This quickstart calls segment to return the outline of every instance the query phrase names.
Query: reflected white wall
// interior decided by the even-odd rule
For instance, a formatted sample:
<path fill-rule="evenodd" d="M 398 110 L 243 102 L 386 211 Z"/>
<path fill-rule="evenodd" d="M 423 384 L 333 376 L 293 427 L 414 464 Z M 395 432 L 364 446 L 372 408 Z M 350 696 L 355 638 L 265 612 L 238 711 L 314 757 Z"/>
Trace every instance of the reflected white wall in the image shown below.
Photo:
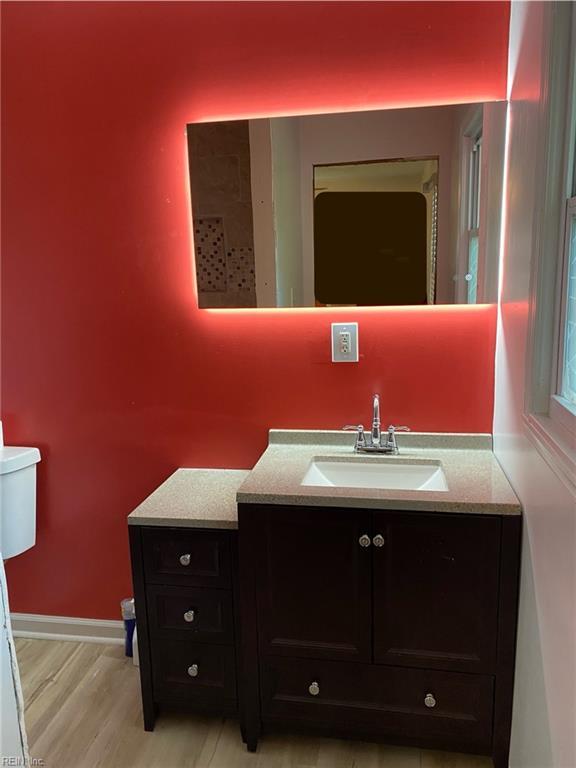
<path fill-rule="evenodd" d="M 250 162 L 252 211 L 253 219 L 255 280 L 256 286 L 256 301 L 258 307 L 276 306 L 276 262 L 274 258 L 275 248 L 271 130 L 271 119 L 266 119 L 249 120 Z"/>
<path fill-rule="evenodd" d="M 275 234 L 276 270 L 276 285 L 277 307 L 304 306 L 302 264 L 300 256 L 302 252 L 301 192 L 300 137 L 300 119 L 291 117 L 271 119 L 274 224 Z"/>

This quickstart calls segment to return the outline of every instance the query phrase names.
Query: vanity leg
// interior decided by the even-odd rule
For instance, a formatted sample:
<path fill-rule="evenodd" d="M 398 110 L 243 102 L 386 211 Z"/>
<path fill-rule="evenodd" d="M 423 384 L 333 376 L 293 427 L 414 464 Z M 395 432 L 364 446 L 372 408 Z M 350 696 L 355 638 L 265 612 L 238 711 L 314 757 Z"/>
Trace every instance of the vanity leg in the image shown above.
<path fill-rule="evenodd" d="M 509 768 L 509 750 L 505 750 L 501 752 L 495 752 L 493 756 L 493 760 L 494 768 Z"/>
<path fill-rule="evenodd" d="M 256 752 L 258 745 L 258 741 L 260 737 L 260 728 L 259 724 L 253 723 L 251 728 L 249 724 L 242 722 L 240 724 L 240 733 L 242 737 L 242 741 L 246 746 L 247 752 Z"/>
<path fill-rule="evenodd" d="M 154 730 L 156 717 L 157 715 L 158 709 L 157 705 L 152 702 L 145 702 L 143 705 L 143 710 L 144 730 L 150 732 Z"/>

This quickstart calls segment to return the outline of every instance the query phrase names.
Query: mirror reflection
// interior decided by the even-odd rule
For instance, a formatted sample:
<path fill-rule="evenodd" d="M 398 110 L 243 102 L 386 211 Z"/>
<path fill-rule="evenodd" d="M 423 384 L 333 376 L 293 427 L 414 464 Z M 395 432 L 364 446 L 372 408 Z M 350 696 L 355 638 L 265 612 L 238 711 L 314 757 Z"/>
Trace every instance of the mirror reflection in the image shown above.
<path fill-rule="evenodd" d="M 198 301 L 201 308 L 371 306 L 491 302 L 496 301 L 505 126 L 505 102 L 188 124 L 187 128 Z"/>

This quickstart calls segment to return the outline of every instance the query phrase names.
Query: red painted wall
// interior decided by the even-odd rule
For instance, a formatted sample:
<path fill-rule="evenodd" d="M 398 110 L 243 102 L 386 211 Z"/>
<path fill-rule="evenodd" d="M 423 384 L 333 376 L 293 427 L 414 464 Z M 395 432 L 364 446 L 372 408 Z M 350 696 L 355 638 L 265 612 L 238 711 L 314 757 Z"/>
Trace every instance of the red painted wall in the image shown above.
<path fill-rule="evenodd" d="M 371 393 L 381 392 L 384 417 L 423 430 L 491 430 L 495 311 L 493 307 L 333 311 L 329 310 L 205 312 L 196 310 L 191 252 L 184 125 L 192 120 L 268 113 L 329 110 L 505 98 L 508 3 L 89 3 L 3 3 L 3 53 L 2 411 L 7 442 L 40 446 L 43 456 L 38 483 L 38 540 L 35 549 L 8 563 L 12 605 L 15 611 L 94 617 L 118 617 L 118 600 L 131 592 L 125 519 L 128 512 L 178 466 L 251 467 L 265 446 L 269 426 L 334 428 L 369 417 Z M 359 320 L 362 360 L 354 367 L 329 362 L 329 323 L 335 319 Z"/>

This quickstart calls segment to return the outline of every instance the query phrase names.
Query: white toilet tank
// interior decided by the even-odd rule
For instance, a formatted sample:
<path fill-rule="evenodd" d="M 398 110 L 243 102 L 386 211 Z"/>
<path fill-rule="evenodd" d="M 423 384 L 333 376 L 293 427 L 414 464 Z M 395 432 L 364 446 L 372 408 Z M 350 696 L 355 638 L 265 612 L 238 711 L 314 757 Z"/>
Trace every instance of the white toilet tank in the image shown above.
<path fill-rule="evenodd" d="M 36 535 L 36 465 L 41 459 L 38 448 L 3 446 L 1 421 L 0 423 L 0 555 L 4 560 L 19 554 L 34 546 Z"/>

